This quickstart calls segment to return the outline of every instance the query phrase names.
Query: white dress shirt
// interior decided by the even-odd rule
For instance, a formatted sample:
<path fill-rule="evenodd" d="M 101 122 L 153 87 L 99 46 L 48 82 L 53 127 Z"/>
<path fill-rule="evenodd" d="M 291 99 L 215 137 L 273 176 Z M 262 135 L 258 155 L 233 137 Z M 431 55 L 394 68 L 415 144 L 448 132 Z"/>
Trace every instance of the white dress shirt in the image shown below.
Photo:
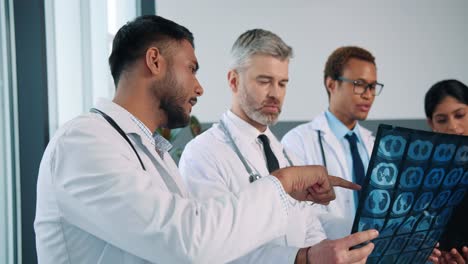
<path fill-rule="evenodd" d="M 349 164 L 352 164 L 349 149 L 349 144 L 342 138 L 338 139 L 332 130 L 324 112 L 309 122 L 298 126 L 284 135 L 281 142 L 287 150 L 295 154 L 300 161 L 300 165 L 324 165 L 323 158 L 326 158 L 327 170 L 330 175 L 337 176 L 349 181 L 353 181 L 353 172 Z M 335 189 L 336 199 L 327 206 L 318 206 L 313 208 L 318 210 L 319 217 L 329 239 L 334 239 L 341 238 L 350 234 L 354 220 L 357 205 L 355 199 L 355 191 L 337 187 Z M 360 141 L 365 145 L 363 150 L 367 153 L 362 153 L 361 157 L 370 157 L 375 139 L 372 135 L 370 131 L 357 124 L 355 128 Z M 320 145 L 317 131 L 321 132 L 322 143 L 325 157 L 321 155 Z M 363 164 L 366 169 L 368 164 Z"/>
<path fill-rule="evenodd" d="M 237 195 L 243 190 L 251 185 L 248 172 L 239 157 L 235 152 L 231 141 L 218 123 L 188 143 L 185 148 L 179 163 L 180 172 L 190 191 L 198 198 L 215 197 L 230 193 Z M 290 214 L 288 220 L 288 230 L 286 235 L 278 238 L 242 258 L 238 259 L 233 263 L 293 263 L 299 248 L 315 244 L 326 238 L 319 221 L 314 215 L 310 205 L 304 203 L 300 203 L 289 197 L 291 204 Z M 223 116 L 222 120 L 247 163 L 252 170 L 262 176 L 269 176 L 262 144 L 258 137 L 261 133 L 255 128 L 228 110 Z M 278 160 L 280 167 L 291 166 L 284 154 L 282 145 L 271 132 L 269 128 L 264 133 L 269 139 L 271 148 Z M 289 155 L 294 164 L 295 159 Z"/>
<path fill-rule="evenodd" d="M 160 147 L 161 139 L 152 141 L 133 115 L 111 101 L 100 101 L 96 107 L 114 119 L 129 138 L 141 158 L 146 170 L 142 169 L 137 157 L 128 142 L 101 116 L 95 113 L 84 114 L 72 120 L 59 129 L 48 145 L 41 162 L 38 179 L 35 227 L 37 251 L 39 263 L 133 263 L 223 263 L 239 257 L 267 242 L 286 233 L 289 210 L 285 192 L 278 180 L 271 176 L 256 182 L 236 195 L 225 194 L 221 197 L 199 201 L 190 199 L 175 164 L 164 147 Z"/>

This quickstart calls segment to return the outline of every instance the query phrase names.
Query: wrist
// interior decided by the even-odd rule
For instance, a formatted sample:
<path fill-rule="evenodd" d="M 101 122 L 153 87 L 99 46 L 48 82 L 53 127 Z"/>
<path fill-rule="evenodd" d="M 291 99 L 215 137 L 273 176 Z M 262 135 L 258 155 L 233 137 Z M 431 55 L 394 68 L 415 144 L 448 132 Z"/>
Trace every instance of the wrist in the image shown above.
<path fill-rule="evenodd" d="M 284 168 L 275 171 L 271 173 L 271 175 L 277 178 L 280 182 L 283 187 L 283 188 L 287 194 L 291 193 L 291 186 L 289 177 L 286 176 L 287 173 L 285 172 L 287 169 L 288 168 Z"/>
<path fill-rule="evenodd" d="M 308 248 L 302 248 L 298 250 L 294 263 L 295 264 L 307 264 L 307 258 Z"/>
<path fill-rule="evenodd" d="M 306 253 L 306 260 L 305 264 L 310 264 L 309 255 L 309 251 L 311 250 L 311 246 L 307 248 Z"/>

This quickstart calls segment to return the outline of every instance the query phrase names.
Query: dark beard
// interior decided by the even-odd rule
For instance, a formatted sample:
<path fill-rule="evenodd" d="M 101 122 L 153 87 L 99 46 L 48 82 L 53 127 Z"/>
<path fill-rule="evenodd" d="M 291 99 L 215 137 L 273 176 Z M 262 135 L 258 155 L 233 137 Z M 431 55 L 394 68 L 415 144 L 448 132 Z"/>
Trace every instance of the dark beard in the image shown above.
<path fill-rule="evenodd" d="M 188 125 L 190 120 L 190 116 L 186 114 L 184 108 L 180 105 L 184 105 L 184 98 L 178 97 L 178 92 L 183 90 L 183 87 L 180 87 L 176 80 L 172 70 L 168 72 L 166 77 L 160 84 L 158 89 L 169 91 L 173 91 L 172 93 L 162 96 L 160 103 L 160 108 L 166 112 L 167 118 L 167 122 L 166 126 L 171 129 L 176 128 L 184 127 Z"/>
<path fill-rule="evenodd" d="M 181 106 L 177 104 L 178 101 L 182 101 L 176 96 L 169 96 L 162 99 L 160 108 L 166 112 L 167 116 L 167 128 L 171 128 L 169 129 L 184 127 L 188 125 L 190 118 L 190 116 L 186 114 L 184 110 Z"/>

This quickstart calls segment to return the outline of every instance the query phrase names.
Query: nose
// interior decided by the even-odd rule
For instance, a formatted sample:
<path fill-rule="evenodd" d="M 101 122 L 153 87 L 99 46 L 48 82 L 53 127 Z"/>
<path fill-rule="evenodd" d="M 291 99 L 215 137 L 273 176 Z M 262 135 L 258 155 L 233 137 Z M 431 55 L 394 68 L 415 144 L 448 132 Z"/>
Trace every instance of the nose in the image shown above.
<path fill-rule="evenodd" d="M 196 92 L 197 96 L 202 96 L 204 92 L 204 90 L 199 81 L 197 80 L 199 79 L 196 79 L 195 90 L 195 94 Z"/>
<path fill-rule="evenodd" d="M 269 97 L 278 98 L 280 93 L 280 88 L 281 90 L 280 84 L 277 83 L 272 85 L 271 84 L 268 94 Z"/>
<path fill-rule="evenodd" d="M 373 95 L 371 90 L 369 86 L 367 86 L 365 91 L 361 95 L 362 98 L 369 100 L 375 96 Z"/>
<path fill-rule="evenodd" d="M 463 133 L 462 128 L 461 124 L 459 124 L 459 122 L 453 118 L 450 118 L 448 121 L 448 129 L 450 133 L 456 134 L 460 134 L 462 131 Z"/>

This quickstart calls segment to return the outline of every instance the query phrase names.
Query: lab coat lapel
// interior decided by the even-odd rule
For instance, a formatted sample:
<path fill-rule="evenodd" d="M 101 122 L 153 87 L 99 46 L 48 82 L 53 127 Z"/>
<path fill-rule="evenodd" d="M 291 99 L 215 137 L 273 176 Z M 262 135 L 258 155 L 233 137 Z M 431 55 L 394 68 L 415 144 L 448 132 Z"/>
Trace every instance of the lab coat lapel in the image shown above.
<path fill-rule="evenodd" d="M 160 157 L 155 148 L 149 139 L 145 135 L 140 135 L 140 138 L 142 145 L 145 149 L 147 151 L 153 155 L 149 156 L 154 158 L 153 162 L 158 172 L 161 176 L 167 187 L 171 191 L 183 195 L 184 191 L 186 192 L 185 188 L 183 188 L 183 184 L 177 168 L 169 153 L 164 153 L 164 157 L 165 161 Z"/>
<path fill-rule="evenodd" d="M 239 149 L 240 153 L 250 167 L 250 168 L 254 173 L 258 173 L 262 176 L 265 176 L 269 174 L 266 168 L 266 164 L 264 159 L 262 155 L 259 155 L 259 152 L 255 150 L 257 142 L 255 138 L 249 138 L 227 117 L 226 113 L 223 117 L 224 124 L 226 125 L 235 143 Z M 257 166 L 260 164 L 265 164 L 265 168 Z M 227 135 L 225 137 L 229 142 Z M 252 133 L 248 133 L 249 135 Z M 247 168 L 246 173 L 247 175 Z"/>
<path fill-rule="evenodd" d="M 104 100 L 100 100 L 96 107 L 111 117 L 116 122 L 132 141 L 140 156 L 144 156 L 139 153 L 144 152 L 149 153 L 147 155 L 158 171 L 169 190 L 176 193 L 182 194 L 187 191 L 183 187 L 182 180 L 174 178 L 180 178 L 180 174 L 174 175 L 171 171 L 178 171 L 177 169 L 173 170 L 166 168 L 167 164 L 160 158 L 150 140 L 146 137 L 138 126 L 131 118 L 131 114 L 118 105 L 110 101 Z M 170 157 L 166 157 L 166 158 L 173 159 Z"/>
<path fill-rule="evenodd" d="M 363 127 L 359 125 L 359 128 L 358 126 L 361 135 L 363 139 L 364 144 L 366 148 L 369 158 L 370 159 L 373 150 L 374 142 L 374 138 L 369 130 L 367 130 Z"/>
<path fill-rule="evenodd" d="M 165 158 L 166 160 L 165 165 L 169 167 L 169 171 L 171 171 L 174 173 L 169 173 L 169 177 L 174 181 L 179 192 L 183 197 L 189 197 L 189 193 L 185 185 L 179 172 L 179 170 L 175 162 L 169 154 L 170 153 L 167 153 Z"/>
<path fill-rule="evenodd" d="M 325 113 L 323 113 L 315 119 L 313 126 L 314 130 L 321 130 L 323 137 L 323 143 L 325 155 L 327 157 L 327 153 L 331 153 L 327 150 L 327 144 L 329 149 L 329 150 L 333 152 L 339 163 L 343 173 L 342 178 L 348 178 L 344 174 L 348 174 L 349 170 L 348 165 L 345 158 L 345 154 L 340 144 L 340 143 L 331 130 L 325 115 Z M 338 176 L 340 175 L 335 175 Z"/>

